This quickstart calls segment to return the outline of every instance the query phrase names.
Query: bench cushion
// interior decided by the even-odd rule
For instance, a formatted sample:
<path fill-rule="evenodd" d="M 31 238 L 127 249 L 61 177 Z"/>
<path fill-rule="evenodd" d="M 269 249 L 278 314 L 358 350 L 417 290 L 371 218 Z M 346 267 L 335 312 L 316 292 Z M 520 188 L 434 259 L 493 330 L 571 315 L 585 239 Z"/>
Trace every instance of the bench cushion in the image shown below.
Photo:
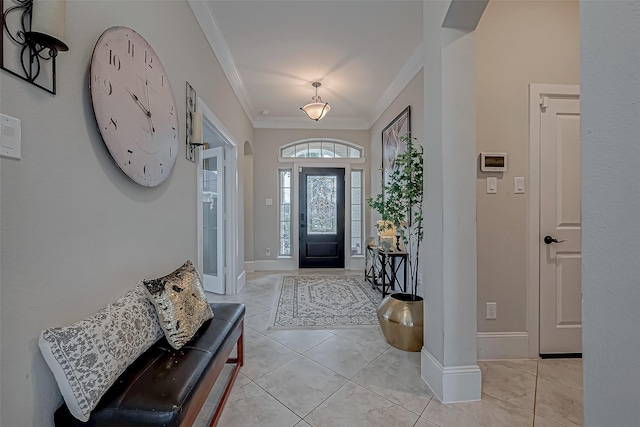
<path fill-rule="evenodd" d="M 119 378 L 103 397 L 93 412 L 87 424 L 79 422 L 72 417 L 64 404 L 55 414 L 55 426 L 118 426 L 122 427 L 167 426 L 176 426 L 180 425 L 191 404 L 191 399 L 197 391 L 203 376 L 216 358 L 228 356 L 219 354 L 224 345 L 228 339 L 239 327 L 244 316 L 245 308 L 243 304 L 218 303 L 210 305 L 217 315 L 212 319 L 205 322 L 192 339 L 180 350 L 173 349 L 164 337 L 138 358 Z"/>
<path fill-rule="evenodd" d="M 77 418 L 85 422 L 102 396 L 130 364 L 163 336 L 154 307 L 144 294 L 142 285 L 138 284 L 133 289 L 92 316 L 69 326 L 47 329 L 41 333 L 38 344 L 45 360 L 54 375 L 59 388 L 71 412 Z"/>

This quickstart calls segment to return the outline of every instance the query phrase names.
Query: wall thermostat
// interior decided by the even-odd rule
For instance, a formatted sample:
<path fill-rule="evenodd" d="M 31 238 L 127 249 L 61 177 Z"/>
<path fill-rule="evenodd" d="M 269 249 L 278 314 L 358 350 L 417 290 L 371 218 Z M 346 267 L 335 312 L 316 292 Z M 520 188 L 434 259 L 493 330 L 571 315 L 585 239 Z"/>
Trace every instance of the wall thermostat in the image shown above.
<path fill-rule="evenodd" d="M 486 172 L 505 172 L 507 169 L 507 153 L 483 152 L 479 154 L 481 154 L 481 171 Z"/>

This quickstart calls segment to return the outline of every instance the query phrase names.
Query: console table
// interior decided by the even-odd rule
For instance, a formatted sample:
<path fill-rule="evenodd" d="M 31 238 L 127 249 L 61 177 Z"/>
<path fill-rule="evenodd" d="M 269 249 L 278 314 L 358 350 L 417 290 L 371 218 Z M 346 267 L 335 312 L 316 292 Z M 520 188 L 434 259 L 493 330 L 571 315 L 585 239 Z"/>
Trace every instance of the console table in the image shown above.
<path fill-rule="evenodd" d="M 396 284 L 399 291 L 406 292 L 407 269 L 407 260 L 408 254 L 403 251 L 392 251 L 386 252 L 380 247 L 365 246 L 372 261 L 370 266 L 365 266 L 365 279 L 371 284 L 372 288 L 378 289 L 381 293 L 383 298 L 388 294 L 389 289 L 396 290 Z M 380 272 L 376 271 L 375 259 L 376 255 L 380 266 Z M 402 280 L 398 277 L 398 273 L 402 267 L 403 273 Z"/>

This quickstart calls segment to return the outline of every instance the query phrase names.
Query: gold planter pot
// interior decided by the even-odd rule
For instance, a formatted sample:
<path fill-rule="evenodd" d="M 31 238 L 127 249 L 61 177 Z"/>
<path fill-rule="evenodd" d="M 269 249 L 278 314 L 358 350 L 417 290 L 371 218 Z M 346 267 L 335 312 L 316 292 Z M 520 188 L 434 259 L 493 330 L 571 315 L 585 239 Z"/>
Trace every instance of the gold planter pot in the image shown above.
<path fill-rule="evenodd" d="M 412 300 L 410 294 L 399 293 L 386 296 L 377 309 L 377 316 L 384 335 L 389 344 L 401 350 L 416 352 L 421 350 L 423 343 L 423 299 L 420 297 L 416 297 L 420 300 Z"/>

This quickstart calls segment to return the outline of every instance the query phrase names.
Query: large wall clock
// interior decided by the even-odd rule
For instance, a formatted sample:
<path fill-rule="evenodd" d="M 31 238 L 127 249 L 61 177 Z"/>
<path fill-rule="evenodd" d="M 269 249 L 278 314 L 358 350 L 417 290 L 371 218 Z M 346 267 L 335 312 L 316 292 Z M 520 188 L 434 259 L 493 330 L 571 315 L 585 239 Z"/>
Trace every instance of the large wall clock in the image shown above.
<path fill-rule="evenodd" d="M 90 92 L 94 114 L 101 136 L 111 155 L 121 170 L 137 183 L 151 187 L 159 185 L 171 174 L 178 152 L 178 122 L 175 98 L 167 75 L 156 53 L 145 39 L 132 29 L 124 27 L 113 27 L 106 30 L 97 41 L 92 56 L 90 70 Z"/>

